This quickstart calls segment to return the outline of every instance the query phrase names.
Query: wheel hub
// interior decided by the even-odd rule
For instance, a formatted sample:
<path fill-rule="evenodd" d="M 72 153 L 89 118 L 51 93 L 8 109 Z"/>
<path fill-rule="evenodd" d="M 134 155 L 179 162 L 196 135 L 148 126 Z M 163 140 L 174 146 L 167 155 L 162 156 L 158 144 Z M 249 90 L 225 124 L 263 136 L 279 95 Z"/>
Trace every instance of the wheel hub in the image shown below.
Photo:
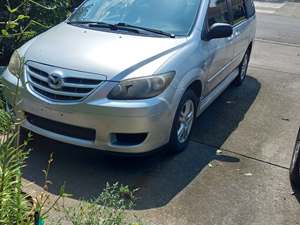
<path fill-rule="evenodd" d="M 188 100 L 183 106 L 180 113 L 179 120 L 179 124 L 177 132 L 178 141 L 181 143 L 182 143 L 186 142 L 190 134 L 194 120 L 195 110 L 194 104 L 192 100 Z"/>

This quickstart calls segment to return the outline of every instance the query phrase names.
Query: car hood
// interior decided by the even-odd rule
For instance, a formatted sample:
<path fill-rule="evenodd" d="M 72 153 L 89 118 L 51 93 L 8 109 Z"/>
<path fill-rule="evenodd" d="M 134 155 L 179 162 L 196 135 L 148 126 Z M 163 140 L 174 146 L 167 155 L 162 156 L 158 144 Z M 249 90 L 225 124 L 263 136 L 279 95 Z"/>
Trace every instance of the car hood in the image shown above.
<path fill-rule="evenodd" d="M 149 63 L 175 51 L 186 43 L 186 38 L 178 38 L 174 39 L 170 38 L 153 37 L 114 33 L 88 29 L 70 25 L 66 23 L 61 24 L 40 35 L 31 45 L 28 49 L 25 56 L 26 60 L 29 60 L 62 68 L 104 75 L 110 80 L 120 73 L 128 71 L 134 71 Z"/>

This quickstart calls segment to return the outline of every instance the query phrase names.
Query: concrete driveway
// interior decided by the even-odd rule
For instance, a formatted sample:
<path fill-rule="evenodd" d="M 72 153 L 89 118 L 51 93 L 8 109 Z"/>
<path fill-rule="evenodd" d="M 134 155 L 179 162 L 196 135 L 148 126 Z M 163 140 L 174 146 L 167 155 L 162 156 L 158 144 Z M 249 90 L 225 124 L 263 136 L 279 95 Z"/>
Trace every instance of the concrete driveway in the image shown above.
<path fill-rule="evenodd" d="M 92 197 L 100 192 L 107 182 L 113 183 L 117 181 L 123 184 L 141 188 L 138 194 L 136 213 L 151 224 L 181 225 L 190 224 L 257 224 L 261 225 L 300 224 L 300 206 L 290 187 L 288 176 L 288 169 L 297 132 L 300 125 L 300 53 L 299 39 L 300 35 L 300 18 L 296 19 L 288 14 L 283 16 L 275 14 L 277 9 L 272 13 L 258 14 L 258 35 L 247 80 L 240 88 L 230 87 L 202 115 L 197 121 L 192 134 L 192 140 L 187 151 L 179 155 L 171 156 L 163 152 L 144 158 L 124 158 L 108 156 L 101 153 L 52 141 L 40 137 L 36 139 L 24 176 L 25 180 L 36 182 L 37 186 L 42 185 L 42 170 L 46 165 L 49 154 L 54 151 L 55 161 L 49 177 L 53 183 L 49 191 L 56 194 L 60 185 L 66 182 L 68 192 L 73 194 L 72 200 Z M 286 38 L 287 32 L 294 32 L 293 36 Z M 273 33 L 272 38 L 269 37 L 269 32 Z"/>

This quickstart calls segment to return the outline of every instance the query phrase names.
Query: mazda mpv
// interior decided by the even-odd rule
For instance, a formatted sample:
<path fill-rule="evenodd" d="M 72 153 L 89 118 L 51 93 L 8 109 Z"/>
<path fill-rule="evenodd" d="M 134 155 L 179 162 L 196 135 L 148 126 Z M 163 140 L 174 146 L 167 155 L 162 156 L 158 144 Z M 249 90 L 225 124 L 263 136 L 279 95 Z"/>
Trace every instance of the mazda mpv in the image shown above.
<path fill-rule="evenodd" d="M 17 109 L 17 116 L 23 118 L 22 128 L 55 140 L 89 148 L 122 153 L 144 153 L 168 145 L 169 151 L 180 152 L 186 148 L 195 119 L 232 83 L 240 86 L 245 79 L 255 37 L 256 27 L 255 9 L 252 0 L 96 0 L 86 0 L 77 8 L 67 20 L 31 40 L 15 51 L 6 70 L 1 79 L 6 88 L 4 92 L 9 108 L 13 98 L 10 91 L 19 83 L 20 94 Z"/>

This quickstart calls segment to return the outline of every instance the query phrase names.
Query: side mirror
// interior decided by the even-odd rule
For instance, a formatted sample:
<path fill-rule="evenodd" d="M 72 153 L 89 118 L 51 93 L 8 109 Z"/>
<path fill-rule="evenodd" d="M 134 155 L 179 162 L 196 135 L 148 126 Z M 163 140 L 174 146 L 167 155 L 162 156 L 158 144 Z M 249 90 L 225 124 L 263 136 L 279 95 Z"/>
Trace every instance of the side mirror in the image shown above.
<path fill-rule="evenodd" d="M 206 38 L 208 41 L 213 39 L 226 38 L 232 36 L 233 32 L 233 28 L 232 25 L 224 23 L 214 23 L 210 28 L 208 33 L 207 34 L 207 38 Z"/>

